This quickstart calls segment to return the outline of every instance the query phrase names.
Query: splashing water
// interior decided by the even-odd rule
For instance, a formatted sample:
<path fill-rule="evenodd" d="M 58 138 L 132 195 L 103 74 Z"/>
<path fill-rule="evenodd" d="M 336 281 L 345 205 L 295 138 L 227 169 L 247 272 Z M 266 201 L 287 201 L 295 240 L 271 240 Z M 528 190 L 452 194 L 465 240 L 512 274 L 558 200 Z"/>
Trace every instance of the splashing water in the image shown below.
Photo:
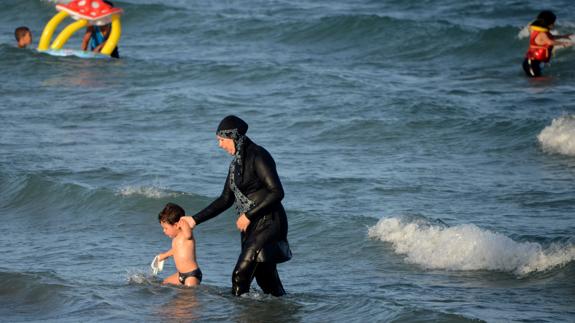
<path fill-rule="evenodd" d="M 159 279 L 154 276 L 150 273 L 142 270 L 137 269 L 133 269 L 131 270 L 127 270 L 126 275 L 126 281 L 130 284 L 142 285 L 143 284 L 152 284 L 152 283 L 160 281 Z"/>

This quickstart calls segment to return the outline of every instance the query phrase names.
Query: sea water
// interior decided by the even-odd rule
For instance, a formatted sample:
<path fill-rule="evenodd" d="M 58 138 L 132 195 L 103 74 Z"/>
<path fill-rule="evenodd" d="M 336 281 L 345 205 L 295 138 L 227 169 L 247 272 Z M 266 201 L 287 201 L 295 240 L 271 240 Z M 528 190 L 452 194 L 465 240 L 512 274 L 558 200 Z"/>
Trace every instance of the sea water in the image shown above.
<path fill-rule="evenodd" d="M 256 1 L 118 0 L 114 3 L 125 10 L 119 60 L 97 60 L 55 56 L 14 48 L 13 29 L 23 24 L 32 28 L 35 46 L 44 26 L 56 12 L 51 2 L 3 0 L 0 28 L 0 322 L 168 321 L 309 322 L 511 321 L 566 322 L 575 321 L 575 56 L 572 48 L 557 49 L 543 80 L 528 80 L 520 67 L 529 38 L 524 28 L 540 10 L 550 8 L 558 15 L 557 32 L 575 33 L 571 0 L 558 0 L 545 6 L 539 1 Z M 231 158 L 216 145 L 215 132 L 219 120 L 229 114 L 237 114 L 250 124 L 248 135 L 273 154 L 284 189 L 293 259 L 278 268 L 288 296 L 277 299 L 263 294 L 254 282 L 251 293 L 238 299 L 230 295 L 231 273 L 239 252 L 239 235 L 232 210 L 195 228 L 198 258 L 205 279 L 199 288 L 162 287 L 160 280 L 176 270 L 170 260 L 156 278 L 149 273 L 153 257 L 171 246 L 158 224 L 157 214 L 168 201 L 182 205 L 189 215 L 200 210 L 221 193 Z M 64 47 L 77 50 L 81 41 L 81 30 Z"/>

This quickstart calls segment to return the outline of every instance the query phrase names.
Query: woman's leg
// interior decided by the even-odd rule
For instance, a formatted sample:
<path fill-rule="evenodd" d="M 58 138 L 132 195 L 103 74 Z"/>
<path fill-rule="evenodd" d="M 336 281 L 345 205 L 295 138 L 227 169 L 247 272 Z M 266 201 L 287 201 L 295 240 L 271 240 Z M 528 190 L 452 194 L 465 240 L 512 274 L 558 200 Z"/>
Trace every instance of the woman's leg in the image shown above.
<path fill-rule="evenodd" d="M 232 277 L 232 292 L 235 296 L 239 296 L 244 293 L 248 292 L 255 273 L 257 263 L 255 257 L 252 252 L 242 252 L 239 257 L 233 272 Z"/>
<path fill-rule="evenodd" d="M 274 296 L 282 296 L 286 294 L 280 279 L 277 271 L 277 267 L 275 263 L 257 263 L 255 273 L 256 280 L 258 284 L 261 288 L 265 294 L 271 294 Z"/>
<path fill-rule="evenodd" d="M 239 296 L 245 293 L 249 292 L 250 286 L 255 275 L 258 284 L 265 294 L 271 294 L 274 296 L 282 296 L 286 294 L 278 274 L 276 264 L 274 263 L 259 263 L 254 260 L 240 256 L 232 274 L 232 292 L 235 296 Z"/>

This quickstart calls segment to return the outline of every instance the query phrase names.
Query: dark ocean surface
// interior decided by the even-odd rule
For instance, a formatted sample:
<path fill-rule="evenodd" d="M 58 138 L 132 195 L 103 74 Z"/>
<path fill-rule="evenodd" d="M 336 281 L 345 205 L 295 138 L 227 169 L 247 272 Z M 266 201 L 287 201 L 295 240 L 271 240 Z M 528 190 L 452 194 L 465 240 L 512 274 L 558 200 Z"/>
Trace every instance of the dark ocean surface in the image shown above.
<path fill-rule="evenodd" d="M 575 33 L 575 18 L 572 0 L 555 0 L 549 8 L 539 1 L 396 0 L 392 1 L 240 1 L 138 0 L 114 2 L 125 10 L 119 60 L 55 57 L 35 50 L 44 26 L 56 12 L 51 2 L 32 0 L 3 0 L 0 27 L 0 322 L 56 321 L 61 322 L 118 321 L 351 322 L 575 322 L 575 49 L 558 49 L 542 81 L 526 80 L 520 65 L 529 39 L 524 27 L 543 9 L 551 8 L 556 14 L 559 33 Z M 293 259 L 278 268 L 288 295 L 278 299 L 264 295 L 254 282 L 253 291 L 241 299 L 230 296 L 231 273 L 239 251 L 239 238 L 232 209 L 195 229 L 199 265 L 204 273 L 203 285 L 189 289 L 161 286 L 160 280 L 176 270 L 170 260 L 159 277 L 151 276 L 149 265 L 155 255 L 171 247 L 156 218 L 166 202 L 180 203 L 190 215 L 204 207 L 221 193 L 231 158 L 217 146 L 215 131 L 220 119 L 236 113 L 250 124 L 249 137 L 272 153 L 285 190 Z M 12 30 L 21 25 L 29 25 L 34 35 L 33 49 L 16 49 Z M 78 49 L 82 37 L 79 32 L 64 47 Z"/>

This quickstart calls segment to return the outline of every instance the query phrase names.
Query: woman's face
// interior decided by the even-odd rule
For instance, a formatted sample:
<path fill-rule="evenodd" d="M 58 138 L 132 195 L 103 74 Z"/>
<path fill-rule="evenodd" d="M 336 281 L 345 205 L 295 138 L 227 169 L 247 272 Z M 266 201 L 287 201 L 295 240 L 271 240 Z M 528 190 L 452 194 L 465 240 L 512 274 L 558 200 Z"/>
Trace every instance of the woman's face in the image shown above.
<path fill-rule="evenodd" d="M 233 139 L 224 138 L 219 136 L 217 136 L 218 143 L 219 147 L 223 149 L 228 153 L 231 155 L 234 155 L 236 151 L 235 144 Z"/>

